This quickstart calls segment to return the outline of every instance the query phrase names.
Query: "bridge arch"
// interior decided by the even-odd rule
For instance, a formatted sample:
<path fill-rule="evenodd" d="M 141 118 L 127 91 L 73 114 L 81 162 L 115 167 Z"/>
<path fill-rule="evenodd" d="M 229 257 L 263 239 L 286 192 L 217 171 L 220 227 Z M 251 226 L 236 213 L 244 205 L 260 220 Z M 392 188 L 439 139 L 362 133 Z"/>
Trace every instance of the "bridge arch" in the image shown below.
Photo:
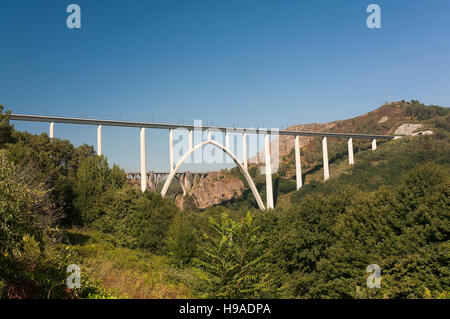
<path fill-rule="evenodd" d="M 189 156 L 198 149 L 207 144 L 211 144 L 217 147 L 230 156 L 233 160 L 238 166 L 241 170 L 246 180 L 250 187 L 260 209 L 265 211 L 265 206 L 255 185 L 250 175 L 243 165 L 240 163 L 238 159 L 229 149 L 213 140 L 209 139 L 198 144 L 183 155 L 175 167 L 170 173 L 166 180 L 162 190 L 160 194 L 164 197 L 172 180 L 175 175 L 177 171 L 188 157 Z"/>

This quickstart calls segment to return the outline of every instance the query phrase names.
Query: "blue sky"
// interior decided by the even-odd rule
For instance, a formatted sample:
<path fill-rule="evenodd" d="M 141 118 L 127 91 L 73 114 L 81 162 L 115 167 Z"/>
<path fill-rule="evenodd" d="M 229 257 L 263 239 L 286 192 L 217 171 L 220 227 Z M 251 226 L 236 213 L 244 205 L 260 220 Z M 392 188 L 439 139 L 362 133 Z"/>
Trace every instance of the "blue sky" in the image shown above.
<path fill-rule="evenodd" d="M 324 122 L 357 116 L 378 107 L 391 95 L 393 100 L 417 99 L 427 104 L 450 105 L 450 19 L 450 2 L 445 0 L 423 0 L 369 1 L 351 0 L 315 1 L 215 0 L 165 1 L 135 0 L 121 1 L 51 0 L 39 1 L 1 0 L 0 5 L 0 103 L 17 113 L 182 123 L 192 123 L 197 119 L 216 125 L 259 127 L 283 127 L 297 123 Z M 117 163 L 128 170 L 137 170 L 139 166 L 139 133 L 137 129 L 104 128 L 103 150 L 110 162 Z M 168 133 L 161 131 L 151 131 L 147 134 L 149 170 L 168 170 Z M 96 128 L 56 124 L 55 137 L 68 139 L 76 145 L 96 143 Z M 82 12 L 82 28 L 78 30 L 66 28 L 66 7 L 72 3 L 79 4 Z M 382 29 L 368 29 L 366 25 L 366 7 L 373 2 L 381 6 Z M 36 133 L 48 131 L 48 124 L 15 123 L 16 128 Z"/>

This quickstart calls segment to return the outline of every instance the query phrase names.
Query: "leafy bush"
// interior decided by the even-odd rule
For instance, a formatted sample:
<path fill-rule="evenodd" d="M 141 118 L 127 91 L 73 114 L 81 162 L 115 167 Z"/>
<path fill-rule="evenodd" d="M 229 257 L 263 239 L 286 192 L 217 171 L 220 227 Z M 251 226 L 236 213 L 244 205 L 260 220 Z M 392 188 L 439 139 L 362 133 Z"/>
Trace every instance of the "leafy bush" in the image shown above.
<path fill-rule="evenodd" d="M 2 151 L 0 157 L 0 261 L 3 259 L 13 258 L 23 250 L 24 244 L 23 238 L 27 235 L 33 236 L 40 241 L 45 227 L 57 219 L 48 197 L 49 190 L 43 184 L 36 181 L 31 167 L 19 167 L 6 159 L 5 151 Z"/>
<path fill-rule="evenodd" d="M 406 110 L 406 114 L 407 114 L 416 118 L 419 120 L 427 120 L 433 117 L 443 116 L 449 114 L 449 109 L 444 107 L 435 106 L 435 105 L 426 106 L 418 101 L 413 100 L 407 107 Z"/>
<path fill-rule="evenodd" d="M 136 247 L 148 250 L 155 253 L 160 252 L 164 245 L 169 226 L 178 209 L 171 201 L 163 199 L 160 194 L 148 192 L 146 192 L 136 201 L 135 205 L 136 213 L 129 215 L 122 221 L 129 226 L 129 230 L 134 238 L 136 238 Z"/>
<path fill-rule="evenodd" d="M 169 228 L 166 241 L 167 253 L 172 262 L 177 265 L 183 266 L 191 264 L 192 259 L 197 256 L 198 250 L 198 246 L 201 241 L 201 231 L 200 233 L 201 226 L 199 222 L 201 219 L 192 213 L 180 212 L 175 215 L 175 216 Z"/>
<path fill-rule="evenodd" d="M 237 223 L 224 214 L 218 223 L 211 217 L 209 221 L 213 235 L 204 233 L 204 243 L 199 247 L 200 253 L 196 263 L 201 271 L 200 278 L 203 283 L 201 294 L 211 298 L 258 298 L 270 296 L 275 296 L 277 292 L 270 274 L 268 258 L 270 253 L 264 245 L 264 239 L 259 232 L 259 228 L 254 225 L 252 216 L 248 213 L 246 217 Z"/>
<path fill-rule="evenodd" d="M 110 169 L 104 157 L 87 157 L 86 159 L 82 160 L 76 175 L 76 183 L 74 189 L 75 197 L 73 203 L 76 211 L 80 217 L 82 223 L 88 225 L 98 218 L 98 211 L 95 206 L 96 203 L 103 195 L 107 190 L 115 191 L 123 186 L 125 182 L 125 173 L 115 165 L 114 165 L 113 169 Z"/>
<path fill-rule="evenodd" d="M 11 112 L 3 113 L 4 107 L 0 103 L 0 146 L 1 148 L 4 144 L 9 143 L 12 141 L 12 133 L 13 129 L 11 125 L 9 125 L 9 120 L 8 116 Z"/>
<path fill-rule="evenodd" d="M 126 184 L 122 188 L 115 190 L 112 189 L 107 191 L 97 200 L 90 210 L 91 216 L 96 216 L 91 225 L 94 228 L 113 235 L 114 244 L 131 248 L 141 248 L 155 253 L 161 251 L 165 244 L 166 235 L 170 225 L 178 209 L 170 200 L 162 198 L 160 194 L 149 192 L 142 193 L 130 185 Z"/>
<path fill-rule="evenodd" d="M 2 298 L 4 289 L 6 288 L 6 282 L 2 280 L 0 280 L 0 298 Z"/>

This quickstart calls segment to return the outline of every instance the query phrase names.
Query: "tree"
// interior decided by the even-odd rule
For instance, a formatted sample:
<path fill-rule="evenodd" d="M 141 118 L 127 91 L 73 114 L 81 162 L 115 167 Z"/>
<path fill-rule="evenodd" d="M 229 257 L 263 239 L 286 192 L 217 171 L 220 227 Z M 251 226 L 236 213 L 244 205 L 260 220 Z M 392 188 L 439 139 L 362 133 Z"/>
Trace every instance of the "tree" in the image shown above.
<path fill-rule="evenodd" d="M 77 171 L 75 180 L 74 193 L 75 197 L 73 202 L 76 212 L 80 219 L 81 223 L 88 225 L 93 223 L 93 221 L 99 218 L 98 202 L 100 201 L 104 193 L 108 190 L 117 190 L 124 186 L 125 182 L 125 173 L 118 166 L 114 165 L 112 169 L 110 169 L 106 160 L 103 156 L 96 156 L 94 157 L 88 157 L 82 160 Z"/>
<path fill-rule="evenodd" d="M 12 134 L 13 128 L 9 123 L 9 116 L 10 112 L 3 113 L 4 107 L 0 103 L 0 146 L 2 146 L 7 143 L 10 143 L 12 140 Z"/>
<path fill-rule="evenodd" d="M 254 225 L 252 216 L 248 213 L 245 218 L 238 222 L 231 220 L 225 213 L 219 222 L 209 218 L 209 225 L 212 231 L 212 236 L 204 232 L 204 243 L 199 247 L 200 253 L 196 263 L 200 271 L 200 278 L 203 282 L 202 293 L 209 298 L 262 298 L 277 295 L 277 290 L 269 271 L 269 264 L 268 260 L 270 253 L 264 244 L 265 240 L 261 235 L 260 228 Z"/>
<path fill-rule="evenodd" d="M 37 241 L 42 242 L 42 235 L 47 226 L 54 223 L 59 218 L 59 211 L 54 209 L 49 196 L 49 190 L 44 183 L 40 182 L 35 179 L 35 174 L 31 164 L 20 167 L 6 159 L 5 151 L 1 151 L 0 158 L 0 261 L 13 258 L 23 250 L 24 244 L 24 237 L 27 235 L 34 237 Z"/>
<path fill-rule="evenodd" d="M 167 233 L 170 225 L 175 215 L 178 211 L 177 206 L 170 201 L 164 198 L 159 194 L 147 191 L 138 198 L 134 205 L 135 213 L 126 217 L 124 221 L 129 227 L 130 232 L 135 239 L 137 247 L 148 250 L 154 253 L 159 253 L 164 246 Z"/>
<path fill-rule="evenodd" d="M 198 246 L 201 240 L 200 223 L 199 225 L 200 219 L 192 213 L 187 213 L 184 211 L 176 214 L 168 230 L 166 242 L 167 250 L 169 257 L 174 264 L 182 266 L 190 264 L 192 260 L 198 254 Z"/>

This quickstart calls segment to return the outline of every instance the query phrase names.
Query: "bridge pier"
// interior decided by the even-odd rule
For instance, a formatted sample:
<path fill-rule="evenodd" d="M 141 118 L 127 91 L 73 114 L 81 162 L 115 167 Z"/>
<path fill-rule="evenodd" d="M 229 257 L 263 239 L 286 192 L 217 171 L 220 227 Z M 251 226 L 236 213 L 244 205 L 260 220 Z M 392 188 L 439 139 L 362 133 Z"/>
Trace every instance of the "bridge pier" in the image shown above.
<path fill-rule="evenodd" d="M 49 135 L 50 139 L 54 139 L 54 128 L 55 124 L 54 122 L 50 122 Z"/>
<path fill-rule="evenodd" d="M 173 151 L 174 147 L 173 140 L 173 129 L 170 129 L 169 132 L 169 147 L 170 167 L 170 171 L 172 171 L 174 167 L 174 155 Z"/>
<path fill-rule="evenodd" d="M 273 197 L 272 174 L 271 163 L 270 142 L 270 135 L 266 133 L 265 136 L 265 163 L 266 183 L 266 187 L 267 205 L 267 209 L 272 209 L 274 208 Z"/>
<path fill-rule="evenodd" d="M 326 182 L 329 178 L 329 165 L 328 160 L 327 141 L 327 137 L 323 137 L 322 143 L 323 153 L 323 161 L 324 175 L 324 179 Z"/>
<path fill-rule="evenodd" d="M 372 142 L 372 149 L 374 152 L 377 148 L 377 144 L 376 139 L 373 139 Z"/>
<path fill-rule="evenodd" d="M 245 169 L 248 170 L 248 163 L 247 146 L 247 134 L 245 133 L 244 132 L 242 136 L 243 140 L 243 164 Z"/>
<path fill-rule="evenodd" d="M 352 138 L 349 138 L 348 141 L 348 153 L 349 161 L 349 165 L 353 165 L 354 163 L 354 154 L 353 149 Z"/>
<path fill-rule="evenodd" d="M 302 186 L 302 178 L 301 167 L 300 148 L 300 143 L 299 136 L 295 136 L 295 156 L 296 172 L 296 176 L 297 190 L 301 188 Z"/>
<path fill-rule="evenodd" d="M 193 178 L 191 173 L 190 172 L 186 172 L 185 174 L 185 178 L 184 182 L 185 186 L 187 192 L 189 192 L 193 186 Z"/>
<path fill-rule="evenodd" d="M 148 189 L 152 192 L 156 192 L 156 184 L 155 175 L 153 171 L 152 171 L 148 173 L 148 183 L 147 181 Z"/>
<path fill-rule="evenodd" d="M 102 127 L 101 125 L 97 125 L 97 155 L 100 156 L 102 155 Z"/>
<path fill-rule="evenodd" d="M 141 192 L 145 192 L 147 185 L 146 163 L 146 151 L 145 132 L 145 128 L 140 128 L 140 148 L 141 174 Z"/>
<path fill-rule="evenodd" d="M 192 150 L 193 148 L 193 131 L 191 130 L 189 130 L 189 150 Z"/>
<path fill-rule="evenodd" d="M 179 183 L 182 189 L 183 195 L 184 197 L 187 193 L 187 190 L 184 183 L 185 181 L 185 175 L 182 173 L 175 173 L 174 177 Z"/>

